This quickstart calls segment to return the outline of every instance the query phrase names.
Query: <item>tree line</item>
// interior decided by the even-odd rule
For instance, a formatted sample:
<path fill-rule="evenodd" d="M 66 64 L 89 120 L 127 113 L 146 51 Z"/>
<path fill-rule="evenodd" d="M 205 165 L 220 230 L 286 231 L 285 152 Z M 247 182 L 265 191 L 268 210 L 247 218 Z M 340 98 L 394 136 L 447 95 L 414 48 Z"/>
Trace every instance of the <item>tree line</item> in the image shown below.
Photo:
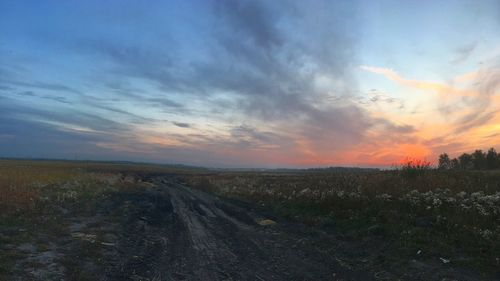
<path fill-rule="evenodd" d="M 439 156 L 438 167 L 440 169 L 444 169 L 448 170 L 452 169 L 457 170 L 487 170 L 496 169 L 500 168 L 500 154 L 496 152 L 495 148 L 490 148 L 486 153 L 481 150 L 475 150 L 472 154 L 464 153 L 456 158 L 451 159 L 447 153 L 444 153 Z"/>

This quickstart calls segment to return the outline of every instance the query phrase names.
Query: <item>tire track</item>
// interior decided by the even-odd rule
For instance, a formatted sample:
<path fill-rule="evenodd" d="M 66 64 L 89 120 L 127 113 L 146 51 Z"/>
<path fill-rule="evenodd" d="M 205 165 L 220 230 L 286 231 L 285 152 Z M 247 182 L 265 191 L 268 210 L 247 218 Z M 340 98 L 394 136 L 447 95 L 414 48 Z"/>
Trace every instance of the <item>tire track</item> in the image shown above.
<path fill-rule="evenodd" d="M 283 222 L 273 226 L 260 226 L 255 221 L 263 216 L 250 209 L 227 202 L 212 195 L 180 185 L 173 177 L 159 177 L 154 180 L 155 186 L 150 190 L 117 198 L 119 208 L 123 209 L 122 234 L 119 246 L 120 262 L 108 271 L 108 280 L 291 280 L 361 280 L 373 280 L 370 276 L 361 272 L 352 272 L 338 264 L 334 257 L 324 254 L 312 247 L 298 243 L 299 238 L 288 230 L 280 226 Z M 132 202 L 127 204 L 119 202 Z"/>

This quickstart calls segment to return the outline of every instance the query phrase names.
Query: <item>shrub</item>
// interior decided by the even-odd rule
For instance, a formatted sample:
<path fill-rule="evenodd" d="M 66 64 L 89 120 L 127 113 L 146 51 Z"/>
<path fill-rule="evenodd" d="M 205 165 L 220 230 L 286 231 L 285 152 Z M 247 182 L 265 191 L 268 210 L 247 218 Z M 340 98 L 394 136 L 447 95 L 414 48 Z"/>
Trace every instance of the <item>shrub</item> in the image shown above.
<path fill-rule="evenodd" d="M 425 160 L 406 158 L 402 165 L 396 166 L 397 171 L 398 170 L 399 170 L 401 175 L 407 177 L 414 177 L 422 175 L 433 169 L 433 168 L 430 162 Z"/>

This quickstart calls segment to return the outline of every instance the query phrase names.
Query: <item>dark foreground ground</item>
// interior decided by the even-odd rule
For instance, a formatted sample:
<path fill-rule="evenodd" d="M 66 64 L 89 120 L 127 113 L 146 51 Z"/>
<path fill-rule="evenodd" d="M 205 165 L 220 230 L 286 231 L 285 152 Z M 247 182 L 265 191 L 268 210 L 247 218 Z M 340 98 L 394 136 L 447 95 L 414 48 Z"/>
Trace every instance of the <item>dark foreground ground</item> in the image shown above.
<path fill-rule="evenodd" d="M 386 266 L 382 256 L 376 256 L 383 242 L 370 248 L 360 247 L 356 241 L 346 241 L 331 231 L 327 231 L 286 220 L 250 204 L 221 198 L 188 187 L 174 176 L 158 176 L 148 179 L 152 184 L 145 189 L 110 194 L 102 197 L 89 209 L 73 210 L 70 206 L 60 210 L 57 223 L 67 225 L 66 233 L 52 232 L 42 225 L 33 227 L 30 231 L 34 233 L 33 242 L 26 242 L 19 245 L 7 244 L 1 245 L 0 251 L 23 252 L 9 257 L 17 260 L 13 263 L 12 276 L 5 280 L 485 280 L 478 274 L 446 266 L 412 261 L 403 268 Z M 26 229 L 0 229 L 2 236 L 22 235 Z M 377 258 L 382 259 L 377 267 Z M 371 263 L 367 267 L 362 263 Z"/>

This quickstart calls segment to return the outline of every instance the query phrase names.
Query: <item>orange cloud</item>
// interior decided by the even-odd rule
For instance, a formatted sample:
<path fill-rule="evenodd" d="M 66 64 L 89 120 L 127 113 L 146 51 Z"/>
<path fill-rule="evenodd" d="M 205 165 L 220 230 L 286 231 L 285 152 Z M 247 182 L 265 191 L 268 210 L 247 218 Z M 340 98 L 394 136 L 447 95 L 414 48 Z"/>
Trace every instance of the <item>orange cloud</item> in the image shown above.
<path fill-rule="evenodd" d="M 442 95 L 451 94 L 462 96 L 474 96 L 475 92 L 474 91 L 458 89 L 450 86 L 434 82 L 422 81 L 408 79 L 401 77 L 394 69 L 369 66 L 360 66 L 361 69 L 367 71 L 377 74 L 380 74 L 391 80 L 408 87 L 414 88 L 418 90 L 428 91 L 433 91 Z M 458 77 L 462 80 L 470 79 L 474 75 L 470 74 L 468 75 L 470 76 Z"/>

